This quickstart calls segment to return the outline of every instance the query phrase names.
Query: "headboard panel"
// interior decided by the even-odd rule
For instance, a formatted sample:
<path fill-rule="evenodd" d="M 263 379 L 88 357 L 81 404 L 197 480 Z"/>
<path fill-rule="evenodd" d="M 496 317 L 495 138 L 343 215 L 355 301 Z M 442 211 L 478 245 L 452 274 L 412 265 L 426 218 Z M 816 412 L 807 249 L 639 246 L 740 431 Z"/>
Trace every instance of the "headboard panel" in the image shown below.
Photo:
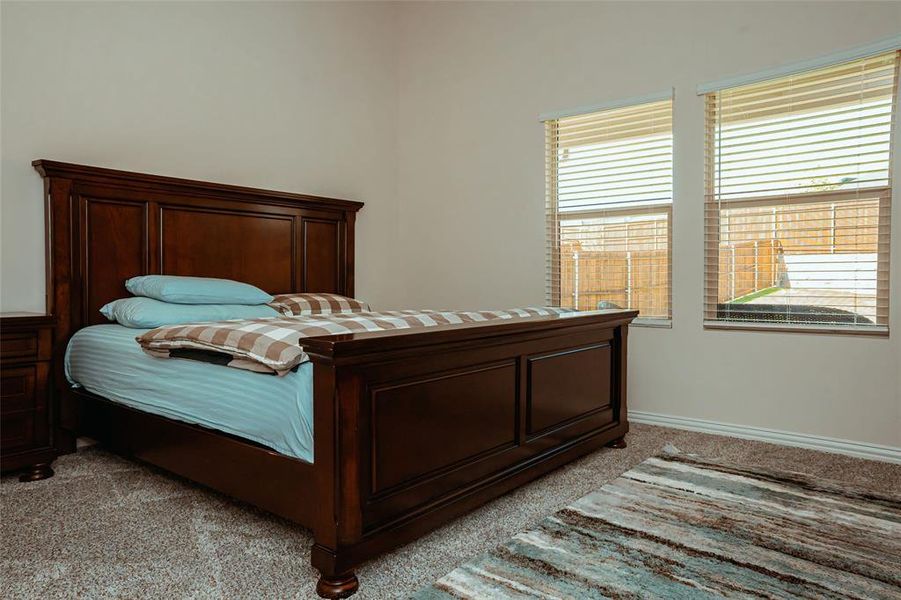
<path fill-rule="evenodd" d="M 324 291 L 353 295 L 354 220 L 363 203 L 135 173 L 38 159 L 32 164 L 45 180 L 47 232 L 47 309 L 58 318 L 56 342 L 64 348 L 71 334 L 85 326 L 106 321 L 97 311 L 107 301 L 126 296 L 124 281 L 131 276 L 154 273 L 228 278 L 249 282 L 269 292 Z"/>

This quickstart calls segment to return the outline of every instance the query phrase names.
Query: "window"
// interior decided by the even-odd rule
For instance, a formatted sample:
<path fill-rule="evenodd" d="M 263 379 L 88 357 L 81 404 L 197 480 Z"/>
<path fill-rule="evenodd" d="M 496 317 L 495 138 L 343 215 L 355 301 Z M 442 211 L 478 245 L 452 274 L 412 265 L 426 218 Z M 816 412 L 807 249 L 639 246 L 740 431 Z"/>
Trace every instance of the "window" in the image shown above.
<path fill-rule="evenodd" d="M 620 307 L 640 310 L 638 322 L 669 321 L 671 314 L 672 151 L 672 92 L 662 99 L 581 114 L 546 119 L 547 213 L 548 240 L 547 257 L 547 297 L 549 304 L 585 310 Z"/>
<path fill-rule="evenodd" d="M 706 95 L 707 153 L 705 216 L 705 322 L 706 326 L 781 327 L 854 331 L 885 332 L 888 324 L 891 187 L 890 166 L 898 55 L 896 51 L 781 78 L 715 91 Z"/>

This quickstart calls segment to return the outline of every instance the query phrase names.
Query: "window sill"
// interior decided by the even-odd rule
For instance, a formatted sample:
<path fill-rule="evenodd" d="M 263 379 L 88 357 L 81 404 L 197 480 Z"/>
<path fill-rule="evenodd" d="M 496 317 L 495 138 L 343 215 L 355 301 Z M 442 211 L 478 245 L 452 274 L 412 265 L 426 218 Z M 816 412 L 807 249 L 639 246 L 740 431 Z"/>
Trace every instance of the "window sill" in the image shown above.
<path fill-rule="evenodd" d="M 644 318 L 638 317 L 632 322 L 631 326 L 650 328 L 672 329 L 672 319 L 654 318 Z"/>
<path fill-rule="evenodd" d="M 885 326 L 838 326 L 793 324 L 789 325 L 746 322 L 704 321 L 704 329 L 792 333 L 807 333 L 833 335 L 852 335 L 874 337 L 889 337 L 889 329 Z"/>

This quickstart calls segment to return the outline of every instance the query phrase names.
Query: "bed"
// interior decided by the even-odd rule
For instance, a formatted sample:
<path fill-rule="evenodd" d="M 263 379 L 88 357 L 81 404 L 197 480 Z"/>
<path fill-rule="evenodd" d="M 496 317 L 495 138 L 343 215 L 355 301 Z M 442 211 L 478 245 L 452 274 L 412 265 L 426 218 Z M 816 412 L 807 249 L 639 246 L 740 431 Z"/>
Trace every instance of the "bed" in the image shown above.
<path fill-rule="evenodd" d="M 236 416 L 184 415 L 193 386 L 155 387 L 159 402 L 169 410 L 152 410 L 128 394 L 128 375 L 115 386 L 88 383 L 90 368 L 77 364 L 82 357 L 65 353 L 70 341 L 102 347 L 95 327 L 105 321 L 97 309 L 110 300 L 126 296 L 124 281 L 131 276 L 152 273 L 230 278 L 250 283 L 272 293 L 312 291 L 354 295 L 354 221 L 362 203 L 38 160 L 33 164 L 45 180 L 48 309 L 56 318 L 54 345 L 56 443 L 62 451 L 73 451 L 76 435 L 91 436 L 122 455 L 136 458 L 269 511 L 313 531 L 312 565 L 321 572 L 316 591 L 326 598 L 349 597 L 359 586 L 353 569 L 370 558 L 419 537 L 459 515 L 603 445 L 622 448 L 628 428 L 626 401 L 627 333 L 636 311 L 601 311 L 464 325 L 312 337 L 303 346 L 311 361 L 299 369 L 295 381 L 297 452 L 288 443 L 274 444 L 263 418 L 256 425 L 262 433 L 234 426 Z M 262 402 L 286 392 L 263 382 L 271 376 L 247 373 L 245 400 Z M 302 453 L 303 419 L 310 419 L 302 399 L 305 384 L 312 409 L 312 455 Z M 225 407 L 237 404 L 212 387 L 206 393 Z M 84 380 L 79 388 L 66 384 L 66 366 Z M 199 365 L 206 369 L 230 370 L 225 366 Z"/>

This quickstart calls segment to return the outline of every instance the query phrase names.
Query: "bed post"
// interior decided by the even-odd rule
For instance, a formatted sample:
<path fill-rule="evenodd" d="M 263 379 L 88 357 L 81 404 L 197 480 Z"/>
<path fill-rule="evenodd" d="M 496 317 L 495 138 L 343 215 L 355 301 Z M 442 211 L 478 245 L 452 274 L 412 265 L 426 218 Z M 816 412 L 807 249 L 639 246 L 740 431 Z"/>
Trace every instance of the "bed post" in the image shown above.
<path fill-rule="evenodd" d="M 314 518 L 314 544 L 311 554 L 312 565 L 321 572 L 317 585 L 317 593 L 323 598 L 345 598 L 357 591 L 359 583 L 353 571 L 355 565 L 346 549 L 362 537 L 362 522 L 360 486 L 359 410 L 360 382 L 359 378 L 344 371 L 339 372 L 328 357 L 314 356 L 314 452 L 314 467 L 317 509 Z"/>
<path fill-rule="evenodd" d="M 626 431 L 628 431 L 627 404 L 627 366 L 628 362 L 627 358 L 628 348 L 628 326 L 618 326 L 615 331 L 615 337 L 619 349 L 616 355 L 617 364 L 615 366 L 617 373 L 616 384 L 618 388 L 618 396 L 620 400 L 618 404 L 617 420 L 621 421 L 625 423 Z M 615 449 L 624 449 L 628 446 L 624 435 L 607 443 L 607 447 Z"/>

